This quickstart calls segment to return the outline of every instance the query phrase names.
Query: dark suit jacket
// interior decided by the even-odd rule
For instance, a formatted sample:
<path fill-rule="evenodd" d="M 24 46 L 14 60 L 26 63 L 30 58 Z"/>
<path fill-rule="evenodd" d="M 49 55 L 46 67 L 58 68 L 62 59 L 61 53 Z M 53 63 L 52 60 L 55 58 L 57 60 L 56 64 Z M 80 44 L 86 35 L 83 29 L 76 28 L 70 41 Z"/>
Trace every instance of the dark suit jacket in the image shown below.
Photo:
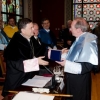
<path fill-rule="evenodd" d="M 33 37 L 35 36 L 32 36 L 31 39 L 33 43 L 34 49 L 34 53 L 35 57 L 44 56 L 46 52 L 46 50 L 47 50 L 45 45 L 42 43 L 40 38 L 38 38 L 39 42 Z M 39 43 L 40 41 L 40 45 Z"/>

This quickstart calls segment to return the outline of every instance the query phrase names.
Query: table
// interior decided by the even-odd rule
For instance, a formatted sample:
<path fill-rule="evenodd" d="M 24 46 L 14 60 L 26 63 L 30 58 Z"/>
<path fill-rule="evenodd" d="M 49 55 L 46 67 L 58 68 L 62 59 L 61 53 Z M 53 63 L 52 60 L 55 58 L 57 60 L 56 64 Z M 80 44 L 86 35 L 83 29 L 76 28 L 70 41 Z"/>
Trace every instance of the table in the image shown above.
<path fill-rule="evenodd" d="M 32 87 L 26 86 L 21 86 L 18 88 L 14 90 L 16 91 L 32 91 Z M 10 93 L 2 100 L 12 100 L 12 98 L 13 98 L 15 94 L 14 93 Z M 57 96 L 53 99 L 56 100 L 65 100 L 65 97 L 57 97 Z M 65 87 L 62 91 L 58 90 L 58 93 L 63 94 L 65 91 Z M 55 89 L 51 89 L 51 93 L 53 93 L 53 90 L 56 90 L 57 88 L 56 86 Z M 56 85 L 59 86 L 59 84 Z"/>
<path fill-rule="evenodd" d="M 14 90 L 15 91 L 32 91 L 32 87 L 26 86 L 20 86 L 20 87 Z M 58 90 L 58 93 L 61 94 L 65 94 L 65 90 L 66 88 L 65 86 L 61 92 L 60 89 L 58 89 L 59 84 L 57 84 L 55 88 L 51 90 L 51 94 L 52 92 L 53 94 L 54 90 Z M 13 93 L 8 93 L 10 94 L 3 99 L 4 100 L 12 100 L 12 98 L 13 98 L 15 94 Z M 67 98 L 65 97 L 57 97 L 57 96 L 53 99 L 56 100 L 65 100 Z M 51 63 L 50 67 L 51 66 L 56 66 L 56 63 Z"/>

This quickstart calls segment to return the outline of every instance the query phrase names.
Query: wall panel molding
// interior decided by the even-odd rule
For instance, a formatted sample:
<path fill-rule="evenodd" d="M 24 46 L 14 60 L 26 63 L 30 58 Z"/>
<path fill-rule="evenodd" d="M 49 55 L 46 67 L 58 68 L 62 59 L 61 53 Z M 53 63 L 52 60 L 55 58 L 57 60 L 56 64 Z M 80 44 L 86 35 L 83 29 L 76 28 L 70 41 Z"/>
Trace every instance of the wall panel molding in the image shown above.
<path fill-rule="evenodd" d="M 64 10 L 65 8 L 64 19 L 64 24 L 66 25 L 68 20 L 71 20 L 72 18 L 72 1 L 74 0 L 65 0 L 64 3 L 65 1 Z"/>
<path fill-rule="evenodd" d="M 33 20 L 33 11 L 32 4 L 32 0 L 24 0 L 24 17 L 26 17 L 32 20 Z"/>
<path fill-rule="evenodd" d="M 32 3 L 33 5 L 32 0 L 28 0 L 28 19 L 29 17 L 32 21 L 33 18 L 33 14 L 32 5 Z"/>

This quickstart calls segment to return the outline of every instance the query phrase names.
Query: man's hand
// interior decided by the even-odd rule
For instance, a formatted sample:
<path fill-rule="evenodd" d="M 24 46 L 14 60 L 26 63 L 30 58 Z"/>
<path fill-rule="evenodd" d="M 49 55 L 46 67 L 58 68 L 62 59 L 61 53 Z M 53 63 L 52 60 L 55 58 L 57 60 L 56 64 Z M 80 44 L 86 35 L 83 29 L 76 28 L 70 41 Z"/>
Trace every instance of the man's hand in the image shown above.
<path fill-rule="evenodd" d="M 4 49 L 7 47 L 5 44 Z"/>
<path fill-rule="evenodd" d="M 62 49 L 62 54 L 65 53 L 69 52 L 68 51 L 68 50 L 69 49 L 66 48 Z"/>
<path fill-rule="evenodd" d="M 44 65 L 44 66 L 49 64 L 50 63 L 42 59 L 43 58 L 45 57 L 43 56 L 40 57 L 38 57 L 38 61 L 39 65 Z"/>
<path fill-rule="evenodd" d="M 66 60 L 64 59 L 60 62 L 56 61 L 56 63 L 60 64 L 61 66 L 65 66 L 65 64 Z"/>

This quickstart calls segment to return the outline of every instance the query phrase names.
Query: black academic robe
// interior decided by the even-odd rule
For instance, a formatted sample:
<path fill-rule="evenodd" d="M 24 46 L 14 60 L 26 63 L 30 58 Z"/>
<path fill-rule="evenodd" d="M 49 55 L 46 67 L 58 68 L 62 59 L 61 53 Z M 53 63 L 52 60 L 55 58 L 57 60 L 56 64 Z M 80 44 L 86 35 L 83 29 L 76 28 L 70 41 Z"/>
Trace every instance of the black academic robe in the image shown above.
<path fill-rule="evenodd" d="M 81 74 L 74 74 L 66 73 L 66 86 L 67 90 L 66 88 L 66 93 L 69 94 L 73 95 L 73 97 L 72 98 L 68 98 L 65 100 L 91 100 L 91 71 L 93 67 L 93 65 L 89 63 L 85 62 L 81 62 L 82 67 L 82 71 Z"/>
<path fill-rule="evenodd" d="M 16 32 L 6 48 L 4 52 L 4 57 L 6 61 L 6 69 L 7 69 L 5 82 L 2 95 L 5 96 L 6 96 L 6 91 L 13 90 L 18 87 L 24 82 L 28 80 L 30 77 L 31 79 L 31 77 L 33 73 L 31 72 L 24 73 L 26 72 L 24 72 L 24 68 L 23 61 L 28 59 L 32 59 L 33 58 L 33 54 L 29 41 L 20 34 L 21 33 Z"/>

